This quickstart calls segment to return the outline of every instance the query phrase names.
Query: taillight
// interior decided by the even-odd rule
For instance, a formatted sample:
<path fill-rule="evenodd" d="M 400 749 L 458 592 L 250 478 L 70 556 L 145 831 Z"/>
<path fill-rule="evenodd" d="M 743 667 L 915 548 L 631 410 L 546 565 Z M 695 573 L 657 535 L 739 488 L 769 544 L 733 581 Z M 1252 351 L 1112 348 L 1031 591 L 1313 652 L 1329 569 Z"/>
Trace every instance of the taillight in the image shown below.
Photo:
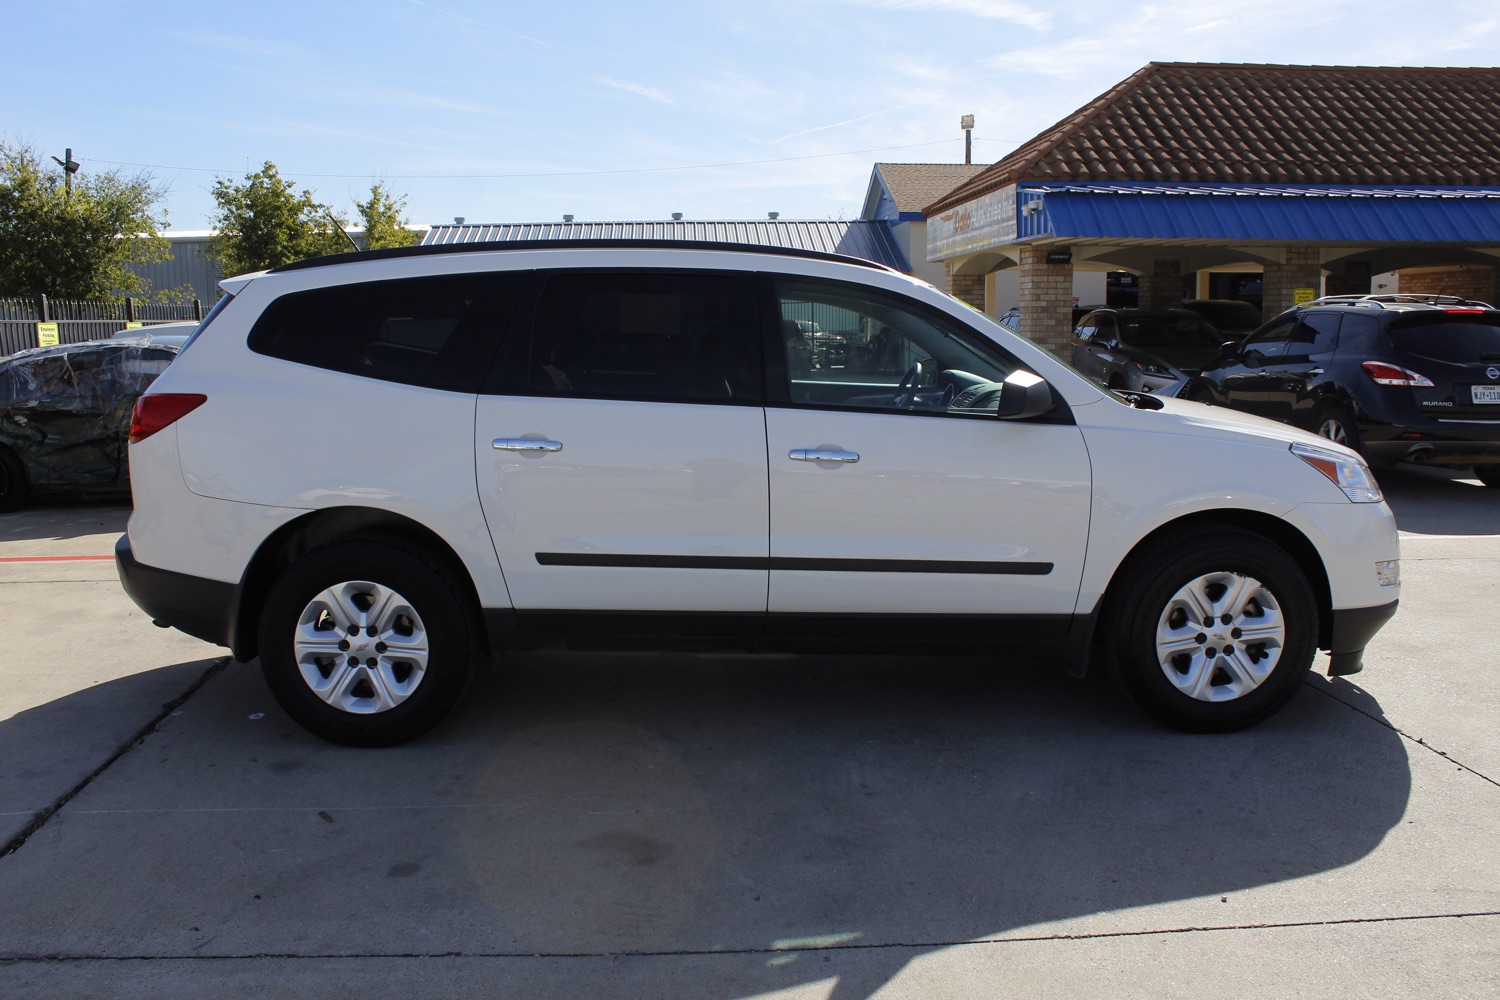
<path fill-rule="evenodd" d="M 129 443 L 138 443 L 173 423 L 205 402 L 208 398 L 202 394 L 180 394 L 164 393 L 146 395 L 138 398 L 133 411 L 129 439 Z"/>
<path fill-rule="evenodd" d="M 1484 314 L 1487 310 L 1480 308 L 1446 308 L 1441 311 L 1451 314 L 1467 314 L 1480 315 Z"/>
<path fill-rule="evenodd" d="M 1400 367 L 1380 362 L 1367 361 L 1362 363 L 1362 367 L 1368 376 L 1377 384 L 1391 386 L 1424 387 L 1434 387 L 1434 383 L 1423 375 Z"/>

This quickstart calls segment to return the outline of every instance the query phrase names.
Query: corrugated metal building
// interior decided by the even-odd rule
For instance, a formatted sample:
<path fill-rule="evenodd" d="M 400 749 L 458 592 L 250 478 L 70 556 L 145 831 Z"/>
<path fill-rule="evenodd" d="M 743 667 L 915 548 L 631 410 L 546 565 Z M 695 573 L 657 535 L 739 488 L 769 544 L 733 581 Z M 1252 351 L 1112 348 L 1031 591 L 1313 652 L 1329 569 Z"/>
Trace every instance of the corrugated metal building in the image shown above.
<path fill-rule="evenodd" d="M 439 225 L 431 228 L 422 241 L 423 245 L 552 240 L 669 240 L 763 245 L 837 253 L 866 259 L 908 272 L 912 269 L 886 222 L 870 220 L 837 221 L 793 220 L 707 221 L 668 220 L 656 221 L 586 222 Z"/>

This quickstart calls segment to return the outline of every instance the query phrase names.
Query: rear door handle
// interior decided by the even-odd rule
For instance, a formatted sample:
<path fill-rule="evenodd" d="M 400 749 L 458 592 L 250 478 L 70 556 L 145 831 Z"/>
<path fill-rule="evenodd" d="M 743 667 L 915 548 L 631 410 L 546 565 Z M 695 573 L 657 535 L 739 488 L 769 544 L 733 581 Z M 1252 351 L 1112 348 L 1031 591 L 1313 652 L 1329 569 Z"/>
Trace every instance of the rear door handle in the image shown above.
<path fill-rule="evenodd" d="M 514 452 L 560 452 L 563 447 L 562 442 L 537 438 L 497 438 L 492 443 L 493 449 Z"/>
<path fill-rule="evenodd" d="M 796 461 L 813 462 L 826 461 L 852 464 L 858 462 L 861 456 L 856 452 L 841 450 L 816 448 L 812 449 L 794 449 L 789 452 L 789 458 Z"/>

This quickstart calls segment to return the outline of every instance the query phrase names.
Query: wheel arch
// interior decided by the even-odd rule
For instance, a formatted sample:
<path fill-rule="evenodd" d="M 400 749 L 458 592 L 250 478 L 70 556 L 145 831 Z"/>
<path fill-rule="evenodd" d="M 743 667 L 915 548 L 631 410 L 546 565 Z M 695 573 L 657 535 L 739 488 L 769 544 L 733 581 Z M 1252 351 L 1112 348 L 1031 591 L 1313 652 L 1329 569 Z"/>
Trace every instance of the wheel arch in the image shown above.
<path fill-rule="evenodd" d="M 1119 597 L 1123 581 L 1129 577 L 1127 570 L 1138 557 L 1171 536 L 1186 530 L 1227 526 L 1235 527 L 1261 535 L 1286 551 L 1301 567 L 1317 599 L 1318 609 L 1318 648 L 1326 648 L 1331 633 L 1332 617 L 1332 594 L 1327 570 L 1315 545 L 1297 528 L 1280 517 L 1253 510 L 1225 508 L 1194 513 L 1162 524 L 1139 540 L 1116 566 L 1099 604 L 1099 621 L 1107 617 L 1111 603 Z M 1096 641 L 1102 638 L 1102 633 L 1096 633 Z"/>
<path fill-rule="evenodd" d="M 261 612 L 266 596 L 280 574 L 301 556 L 322 546 L 352 537 L 384 536 L 404 540 L 429 552 L 452 578 L 468 604 L 467 609 L 476 625 L 482 621 L 481 604 L 472 577 L 453 547 L 432 529 L 412 519 L 389 511 L 362 507 L 339 507 L 310 512 L 280 527 L 260 545 L 242 577 L 234 621 L 231 628 L 232 649 L 236 659 L 244 662 L 257 656 Z M 475 641 L 483 645 L 487 642 L 482 627 L 476 633 Z"/>

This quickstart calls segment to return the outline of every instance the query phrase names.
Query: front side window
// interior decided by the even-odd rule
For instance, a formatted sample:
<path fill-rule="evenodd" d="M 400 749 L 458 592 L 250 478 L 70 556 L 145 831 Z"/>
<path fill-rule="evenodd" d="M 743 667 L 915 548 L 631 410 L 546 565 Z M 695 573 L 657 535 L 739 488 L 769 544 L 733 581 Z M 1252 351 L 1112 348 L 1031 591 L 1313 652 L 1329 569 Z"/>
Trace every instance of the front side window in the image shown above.
<path fill-rule="evenodd" d="M 976 331 L 909 301 L 863 288 L 827 283 L 786 280 L 776 283 L 776 298 L 790 402 L 800 405 L 949 414 L 954 416 L 993 415 L 998 405 L 1000 382 L 1019 365 Z"/>
<path fill-rule="evenodd" d="M 524 271 L 446 275 L 340 285 L 282 295 L 267 307 L 252 329 L 247 344 L 257 353 L 312 366 L 380 380 L 462 392 L 477 392 L 506 322 L 527 279 Z"/>
<path fill-rule="evenodd" d="M 1293 315 L 1278 320 L 1247 337 L 1241 346 L 1241 353 L 1247 355 L 1255 351 L 1264 357 L 1277 357 L 1286 353 L 1288 343 L 1297 324 L 1297 317 Z"/>

